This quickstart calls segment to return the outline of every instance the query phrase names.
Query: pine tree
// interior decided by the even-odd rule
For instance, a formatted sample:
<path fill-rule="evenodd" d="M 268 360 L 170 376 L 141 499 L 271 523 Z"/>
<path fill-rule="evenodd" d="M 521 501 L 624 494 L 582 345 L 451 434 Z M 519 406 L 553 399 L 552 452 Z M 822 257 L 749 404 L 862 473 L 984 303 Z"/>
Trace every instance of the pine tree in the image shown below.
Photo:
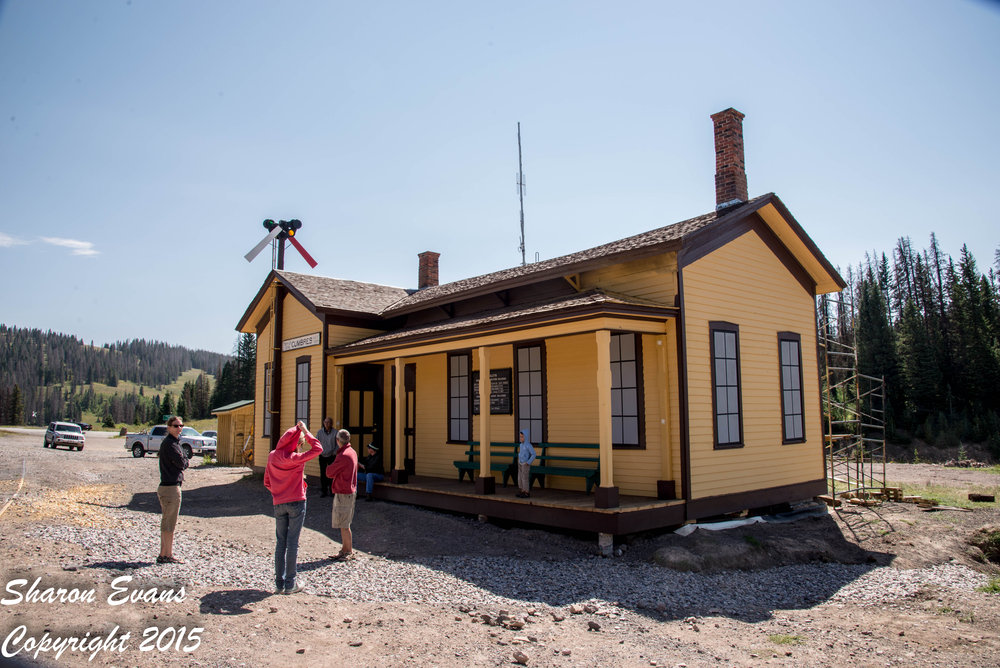
<path fill-rule="evenodd" d="M 25 408 L 24 401 L 21 389 L 19 385 L 15 384 L 12 391 L 10 399 L 10 411 L 9 416 L 10 420 L 10 424 L 14 424 L 19 425 L 24 423 Z"/>
<path fill-rule="evenodd" d="M 165 395 L 161 404 L 160 407 L 161 416 L 169 416 L 173 415 L 173 402 L 171 393 L 168 391 Z"/>

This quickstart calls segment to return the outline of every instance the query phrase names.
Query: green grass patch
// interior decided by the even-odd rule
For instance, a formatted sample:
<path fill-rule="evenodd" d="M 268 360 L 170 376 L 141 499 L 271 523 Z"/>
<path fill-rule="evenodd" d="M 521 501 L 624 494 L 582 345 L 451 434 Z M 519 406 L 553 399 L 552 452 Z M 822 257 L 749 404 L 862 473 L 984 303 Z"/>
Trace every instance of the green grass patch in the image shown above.
<path fill-rule="evenodd" d="M 976 591 L 992 594 L 1000 594 L 1000 577 L 994 577 L 985 585 L 976 588 Z"/>
<path fill-rule="evenodd" d="M 763 549 L 763 543 L 755 537 L 751 535 L 747 535 L 743 538 L 749 545 L 756 549 Z"/>
<path fill-rule="evenodd" d="M 798 645 L 805 641 L 801 635 L 777 634 L 772 634 L 768 636 L 769 641 L 778 645 Z"/>
<path fill-rule="evenodd" d="M 141 387 L 143 395 L 147 397 L 159 396 L 164 397 L 167 392 L 171 393 L 175 400 L 180 394 L 186 382 L 195 382 L 203 370 L 193 368 L 181 373 L 172 383 L 158 387 L 145 385 L 126 380 L 119 380 L 117 387 L 98 382 L 92 383 L 94 391 L 97 395 L 112 396 L 117 393 L 125 395 L 139 392 Z M 214 388 L 215 382 L 214 375 L 204 372 Z M 76 385 L 81 392 L 85 391 L 91 386 L 87 384 Z M 68 384 L 58 384 L 64 391 L 68 389 Z"/>
<path fill-rule="evenodd" d="M 962 470 L 989 473 L 996 475 L 1000 475 L 1000 465 L 996 465 L 989 467 L 977 468 L 973 468 L 958 466 L 946 466 L 943 468 L 954 470 Z"/>

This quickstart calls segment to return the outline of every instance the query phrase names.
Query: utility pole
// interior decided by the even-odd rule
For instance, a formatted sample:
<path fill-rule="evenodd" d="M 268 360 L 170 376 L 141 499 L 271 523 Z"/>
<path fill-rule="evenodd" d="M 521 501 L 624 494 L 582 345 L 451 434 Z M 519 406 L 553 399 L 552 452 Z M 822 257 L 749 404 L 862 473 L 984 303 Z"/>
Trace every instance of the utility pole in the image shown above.
<path fill-rule="evenodd" d="M 521 263 L 523 267 L 526 264 L 525 253 L 524 207 L 523 202 L 525 183 L 522 164 L 521 136 L 520 131 L 520 121 L 517 126 L 519 171 L 517 181 L 520 204 L 520 241 L 519 250 L 521 254 Z"/>

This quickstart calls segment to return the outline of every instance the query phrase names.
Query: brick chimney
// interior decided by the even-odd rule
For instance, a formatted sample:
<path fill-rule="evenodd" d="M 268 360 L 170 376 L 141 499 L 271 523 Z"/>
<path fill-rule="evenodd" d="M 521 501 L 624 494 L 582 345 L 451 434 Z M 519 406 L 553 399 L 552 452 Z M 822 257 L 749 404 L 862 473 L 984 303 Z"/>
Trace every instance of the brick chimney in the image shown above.
<path fill-rule="evenodd" d="M 717 204 L 716 211 L 749 201 L 745 166 L 742 122 L 745 115 L 731 107 L 711 116 L 714 123 L 714 129 L 716 156 L 716 170 L 715 179 Z"/>
<path fill-rule="evenodd" d="M 438 261 L 440 256 L 438 252 L 426 251 L 418 254 L 419 261 L 418 278 L 418 290 L 439 285 Z"/>

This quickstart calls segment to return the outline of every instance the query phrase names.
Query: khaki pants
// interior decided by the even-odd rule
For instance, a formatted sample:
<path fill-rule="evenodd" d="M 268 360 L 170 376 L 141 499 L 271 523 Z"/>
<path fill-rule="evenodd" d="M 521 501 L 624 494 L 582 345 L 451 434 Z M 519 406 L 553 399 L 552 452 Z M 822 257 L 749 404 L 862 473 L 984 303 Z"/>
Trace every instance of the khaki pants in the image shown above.
<path fill-rule="evenodd" d="M 354 514 L 356 494 L 334 494 L 332 514 L 332 528 L 339 529 L 350 529 Z"/>
<path fill-rule="evenodd" d="M 157 495 L 160 502 L 162 512 L 161 523 L 161 531 L 166 532 L 174 532 L 177 521 L 182 499 L 181 488 L 179 485 L 167 486 L 160 485 L 157 489 Z"/>

